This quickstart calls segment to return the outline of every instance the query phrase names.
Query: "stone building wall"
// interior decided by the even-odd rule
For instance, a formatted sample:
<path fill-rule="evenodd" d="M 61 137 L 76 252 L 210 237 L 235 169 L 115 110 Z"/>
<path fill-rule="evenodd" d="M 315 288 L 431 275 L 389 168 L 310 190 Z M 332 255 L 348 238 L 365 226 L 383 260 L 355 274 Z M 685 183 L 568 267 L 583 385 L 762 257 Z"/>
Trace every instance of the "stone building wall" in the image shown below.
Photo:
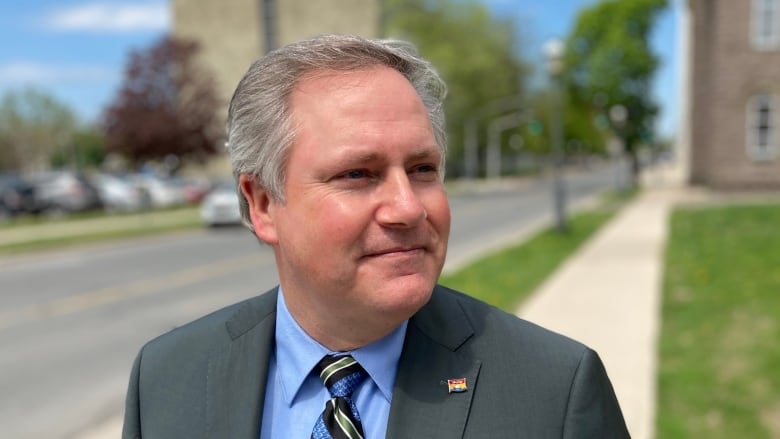
<path fill-rule="evenodd" d="M 752 96 L 758 93 L 769 93 L 774 95 L 776 102 L 780 104 L 780 50 L 756 50 L 751 41 L 751 0 L 690 0 L 693 49 L 689 80 L 691 88 L 691 182 L 727 189 L 780 188 L 780 156 L 770 160 L 754 160 L 748 152 L 748 107 Z M 775 128 L 776 142 L 780 142 L 780 105 L 778 105 L 772 115 Z"/>
<path fill-rule="evenodd" d="M 380 0 L 172 0 L 173 30 L 174 35 L 195 40 L 201 44 L 201 61 L 216 77 L 220 94 L 226 105 L 236 85 L 252 62 L 266 52 L 270 42 L 281 45 L 325 33 L 351 33 L 373 38 L 379 36 Z"/>
<path fill-rule="evenodd" d="M 218 111 L 222 120 L 226 120 L 229 101 L 236 86 L 251 64 L 271 47 L 286 44 L 313 36 L 326 33 L 351 33 L 371 38 L 380 36 L 380 0 L 172 0 L 173 32 L 175 36 L 195 40 L 201 45 L 200 61 L 206 70 L 213 74 L 217 83 L 217 92 L 224 105 Z M 223 176 L 230 174 L 230 165 L 226 156 L 221 154 L 209 162 L 206 167 L 195 172 Z"/>
<path fill-rule="evenodd" d="M 379 0 L 276 0 L 276 6 L 278 13 L 278 41 L 282 45 L 325 33 L 347 34 L 356 34 L 364 37 L 373 38 L 379 37 L 380 11 Z"/>
<path fill-rule="evenodd" d="M 218 93 L 223 102 L 225 110 L 236 85 L 249 66 L 262 52 L 264 41 L 258 22 L 262 19 L 258 0 L 173 0 L 172 4 L 173 26 L 173 35 L 198 41 L 201 49 L 200 59 L 205 68 L 213 74 L 217 82 Z"/>

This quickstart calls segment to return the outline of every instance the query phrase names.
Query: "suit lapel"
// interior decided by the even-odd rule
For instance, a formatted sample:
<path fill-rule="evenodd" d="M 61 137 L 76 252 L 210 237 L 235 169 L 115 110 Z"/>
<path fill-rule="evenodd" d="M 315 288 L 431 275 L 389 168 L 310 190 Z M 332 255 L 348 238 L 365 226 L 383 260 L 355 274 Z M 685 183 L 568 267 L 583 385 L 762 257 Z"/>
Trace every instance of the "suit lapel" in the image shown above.
<path fill-rule="evenodd" d="M 222 349 L 210 358 L 206 383 L 207 391 L 206 406 L 207 437 L 226 437 L 242 439 L 255 439 L 259 436 L 261 415 L 263 410 L 268 361 L 273 347 L 275 328 L 276 289 L 254 300 L 247 302 L 225 325 L 231 340 Z"/>
<path fill-rule="evenodd" d="M 476 387 L 481 364 L 479 360 L 458 350 L 474 333 L 458 302 L 443 297 L 444 293 L 437 286 L 429 303 L 410 320 L 396 378 L 386 438 L 424 437 L 429 438 L 459 438 L 463 436 L 471 405 L 473 392 Z M 448 392 L 448 379 L 466 378 L 467 391 L 459 393 Z"/>

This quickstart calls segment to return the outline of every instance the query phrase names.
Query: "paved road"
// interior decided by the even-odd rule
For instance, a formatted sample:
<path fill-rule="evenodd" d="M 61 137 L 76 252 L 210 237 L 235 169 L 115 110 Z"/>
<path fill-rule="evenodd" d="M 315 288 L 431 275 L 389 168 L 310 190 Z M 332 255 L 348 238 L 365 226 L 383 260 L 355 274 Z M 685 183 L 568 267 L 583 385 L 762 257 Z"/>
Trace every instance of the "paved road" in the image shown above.
<path fill-rule="evenodd" d="M 69 438 L 121 413 L 124 393 L 132 359 L 144 341 L 207 312 L 266 290 L 277 283 L 271 250 L 257 244 L 247 231 L 239 228 L 181 233 L 164 237 L 138 239 L 0 260 L 0 438 Z M 459 192 L 451 196 L 453 221 L 448 269 L 455 268 L 468 260 L 467 256 L 502 245 L 549 220 L 551 208 L 549 183 L 542 181 L 512 181 L 482 187 L 477 191 Z M 579 202 L 612 185 L 615 175 L 611 171 L 571 176 L 567 180 L 572 203 Z"/>

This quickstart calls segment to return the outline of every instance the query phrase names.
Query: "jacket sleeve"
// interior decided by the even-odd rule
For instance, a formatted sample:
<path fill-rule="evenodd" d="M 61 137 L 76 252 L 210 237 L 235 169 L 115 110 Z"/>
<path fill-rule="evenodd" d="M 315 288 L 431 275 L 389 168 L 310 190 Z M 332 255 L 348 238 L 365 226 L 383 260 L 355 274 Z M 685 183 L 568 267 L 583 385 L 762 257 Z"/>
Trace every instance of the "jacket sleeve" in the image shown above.
<path fill-rule="evenodd" d="M 134 362 L 131 373 L 126 398 L 124 420 L 122 435 L 122 439 L 141 439 L 140 410 L 139 380 L 141 359 L 143 351 L 140 351 Z"/>
<path fill-rule="evenodd" d="M 630 438 L 621 410 L 603 364 L 597 354 L 592 349 L 586 349 L 581 358 L 571 386 L 564 423 L 563 439 L 588 438 L 619 439 Z"/>

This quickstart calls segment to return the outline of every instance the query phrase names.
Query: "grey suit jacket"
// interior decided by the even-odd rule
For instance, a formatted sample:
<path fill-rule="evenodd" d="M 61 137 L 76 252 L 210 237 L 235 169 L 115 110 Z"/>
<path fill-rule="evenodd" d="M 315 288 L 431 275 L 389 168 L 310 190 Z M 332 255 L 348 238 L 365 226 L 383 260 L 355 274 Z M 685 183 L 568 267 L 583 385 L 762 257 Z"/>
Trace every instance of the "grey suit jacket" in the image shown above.
<path fill-rule="evenodd" d="M 429 303 L 410 319 L 396 378 L 386 438 L 629 438 L 620 409 L 602 363 L 595 352 L 579 343 L 544 329 L 445 287 L 437 286 Z M 275 325 L 276 293 L 275 289 L 265 294 L 218 311 L 152 340 L 140 352 L 133 366 L 127 397 L 123 438 L 221 438 L 258 439 L 261 424 L 268 359 L 273 347 Z M 447 379 L 466 378 L 467 391 L 460 393 L 448 393 Z"/>

